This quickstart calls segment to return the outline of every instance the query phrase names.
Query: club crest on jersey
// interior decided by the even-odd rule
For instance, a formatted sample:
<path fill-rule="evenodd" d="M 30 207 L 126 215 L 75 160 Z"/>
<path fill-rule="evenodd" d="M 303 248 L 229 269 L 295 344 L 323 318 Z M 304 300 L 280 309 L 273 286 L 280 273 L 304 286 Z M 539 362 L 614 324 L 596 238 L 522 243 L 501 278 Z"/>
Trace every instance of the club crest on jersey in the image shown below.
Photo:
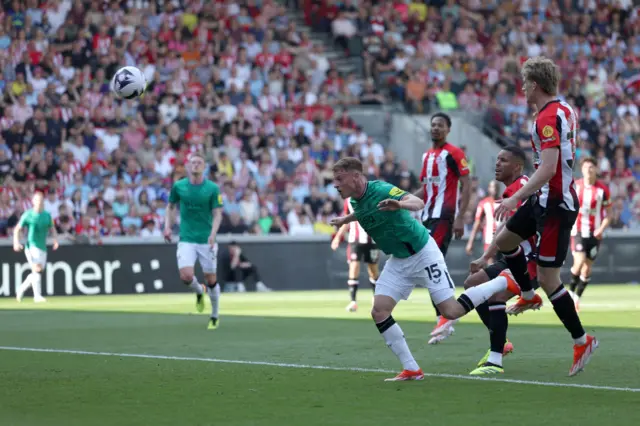
<path fill-rule="evenodd" d="M 549 137 L 553 136 L 553 128 L 549 125 L 547 125 L 543 127 L 542 131 L 542 135 L 547 138 L 551 138 Z"/>

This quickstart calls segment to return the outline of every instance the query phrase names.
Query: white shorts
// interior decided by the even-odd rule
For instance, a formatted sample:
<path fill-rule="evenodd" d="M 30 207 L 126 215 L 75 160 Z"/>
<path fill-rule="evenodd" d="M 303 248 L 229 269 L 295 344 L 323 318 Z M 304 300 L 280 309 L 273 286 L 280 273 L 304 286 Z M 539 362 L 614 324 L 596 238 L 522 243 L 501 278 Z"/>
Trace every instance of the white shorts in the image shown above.
<path fill-rule="evenodd" d="M 42 269 L 46 266 L 47 258 L 47 252 L 40 249 L 32 246 L 32 247 L 25 248 L 25 253 L 27 260 L 30 265 L 41 265 Z"/>
<path fill-rule="evenodd" d="M 209 244 L 199 244 L 184 242 L 179 242 L 177 246 L 177 258 L 178 268 L 181 269 L 187 267 L 194 267 L 196 262 L 199 261 L 203 272 L 207 274 L 214 274 L 217 270 L 217 260 L 218 246 L 217 242 L 212 248 Z"/>
<path fill-rule="evenodd" d="M 375 294 L 389 296 L 397 302 L 408 298 L 415 287 L 427 287 L 433 303 L 437 305 L 450 298 L 455 296 L 455 289 L 442 254 L 433 238 L 429 238 L 428 243 L 417 253 L 407 258 L 397 258 L 392 256 L 388 259 L 376 284 Z"/>

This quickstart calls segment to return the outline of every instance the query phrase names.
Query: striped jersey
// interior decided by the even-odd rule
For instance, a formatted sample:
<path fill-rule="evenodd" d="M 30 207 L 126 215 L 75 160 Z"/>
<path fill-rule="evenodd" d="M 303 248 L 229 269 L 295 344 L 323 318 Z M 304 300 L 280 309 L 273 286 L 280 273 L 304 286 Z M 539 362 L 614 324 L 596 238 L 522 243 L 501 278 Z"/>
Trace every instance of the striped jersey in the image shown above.
<path fill-rule="evenodd" d="M 558 148 L 559 154 L 556 173 L 539 191 L 539 202 L 542 207 L 558 207 L 571 211 L 578 211 L 579 203 L 573 178 L 573 167 L 575 158 L 576 138 L 578 130 L 577 115 L 571 106 L 563 101 L 555 100 L 546 104 L 538 113 L 533 123 L 531 133 L 531 142 L 533 151 L 534 165 L 536 169 L 541 165 L 541 151 L 552 148 Z"/>
<path fill-rule="evenodd" d="M 580 205 L 577 218 L 572 230 L 572 236 L 579 235 L 584 238 L 588 238 L 593 237 L 595 230 L 599 228 L 603 220 L 606 216 L 606 210 L 611 204 L 609 188 L 602 182 L 597 180 L 593 185 L 589 185 L 583 178 L 576 181 L 576 188 Z"/>
<path fill-rule="evenodd" d="M 480 221 L 484 219 L 483 234 L 483 240 L 485 244 L 490 244 L 493 240 L 497 227 L 497 222 L 495 219 L 494 211 L 496 206 L 496 200 L 492 197 L 486 197 L 480 201 L 477 207 L 475 215 L 475 220 Z"/>
<path fill-rule="evenodd" d="M 442 147 L 435 147 L 427 151 L 424 155 L 420 180 L 423 185 L 424 191 L 423 199 L 425 203 L 421 218 L 423 222 L 429 219 L 454 219 L 458 208 L 459 186 L 459 178 L 469 174 L 468 164 L 463 151 L 459 148 L 446 142 Z"/>

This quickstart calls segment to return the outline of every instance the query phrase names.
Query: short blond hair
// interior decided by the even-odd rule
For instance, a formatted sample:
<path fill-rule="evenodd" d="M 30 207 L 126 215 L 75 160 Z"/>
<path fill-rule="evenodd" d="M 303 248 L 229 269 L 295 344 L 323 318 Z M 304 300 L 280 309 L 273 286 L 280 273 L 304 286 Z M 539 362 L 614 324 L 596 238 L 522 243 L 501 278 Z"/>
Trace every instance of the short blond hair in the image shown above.
<path fill-rule="evenodd" d="M 352 157 L 345 157 L 337 161 L 333 166 L 333 172 L 343 171 L 352 172 L 356 172 L 363 173 L 363 167 L 362 163 L 359 159 Z"/>
<path fill-rule="evenodd" d="M 557 95 L 560 78 L 560 69 L 551 59 L 541 56 L 529 58 L 523 65 L 521 73 L 524 81 L 530 81 L 534 82 L 548 95 Z"/>

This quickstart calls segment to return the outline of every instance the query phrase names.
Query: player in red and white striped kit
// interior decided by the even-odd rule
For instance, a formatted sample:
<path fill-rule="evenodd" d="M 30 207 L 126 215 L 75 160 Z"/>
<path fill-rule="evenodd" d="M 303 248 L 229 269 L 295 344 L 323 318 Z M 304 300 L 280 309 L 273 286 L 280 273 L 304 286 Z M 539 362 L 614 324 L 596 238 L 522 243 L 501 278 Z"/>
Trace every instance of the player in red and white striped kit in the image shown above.
<path fill-rule="evenodd" d="M 468 207 L 471 191 L 468 164 L 463 150 L 449 143 L 446 139 L 451 129 L 451 120 L 449 116 L 443 113 L 436 113 L 431 118 L 431 138 L 434 146 L 425 153 L 420 177 L 421 187 L 414 195 L 422 199 L 426 203 L 421 218 L 424 226 L 429 230 L 432 237 L 445 257 L 452 237 L 459 239 L 464 235 L 464 213 Z M 443 317 L 434 304 L 437 317 L 437 322 L 432 332 L 428 344 L 436 344 L 450 336 L 454 330 L 453 326 L 457 320 L 451 321 Z"/>
<path fill-rule="evenodd" d="M 578 131 L 578 118 L 572 107 L 567 103 L 558 99 L 558 89 L 561 77 L 559 67 L 550 59 L 543 57 L 534 57 L 527 60 L 522 66 L 523 88 L 528 104 L 534 108 L 535 116 L 532 124 L 531 139 L 534 163 L 536 170 L 527 183 L 512 196 L 502 201 L 495 211 L 497 219 L 506 219 L 512 211 L 516 210 L 496 238 L 497 246 L 506 259 L 510 270 L 521 289 L 521 297 L 507 309 L 507 313 L 518 314 L 527 310 L 539 308 L 542 304 L 542 298 L 535 293 L 528 273 L 526 257 L 519 243 L 538 234 L 537 259 L 537 270 L 539 286 L 544 290 L 552 304 L 555 312 L 573 339 L 573 362 L 568 375 L 574 376 L 584 369 L 598 345 L 597 338 L 587 334 L 575 309 L 574 301 L 561 281 L 560 269 L 566 258 L 570 242 L 570 231 L 577 218 L 579 203 L 573 178 L 573 169 Z"/>
<path fill-rule="evenodd" d="M 572 230 L 571 248 L 574 262 L 571 271 L 572 279 L 570 289 L 570 293 L 575 302 L 576 310 L 579 310 L 579 300 L 590 280 L 592 265 L 598 254 L 599 248 L 604 232 L 609 225 L 610 219 L 611 198 L 608 186 L 597 179 L 597 164 L 594 158 L 588 157 L 581 160 L 581 170 L 583 178 L 576 181 L 576 189 L 580 204 L 580 208 L 576 222 Z"/>
<path fill-rule="evenodd" d="M 482 226 L 482 233 L 484 246 L 483 250 L 486 251 L 494 239 L 497 228 L 497 222 L 494 216 L 494 210 L 496 205 L 497 183 L 496 181 L 491 181 L 488 186 L 488 196 L 482 199 L 477 205 L 474 222 L 466 247 L 466 253 L 471 256 L 473 252 L 473 246 L 476 235 Z M 494 259 L 488 259 L 489 264 L 493 263 Z"/>
<path fill-rule="evenodd" d="M 356 220 L 340 227 L 332 241 L 331 248 L 335 251 L 338 247 L 344 235 L 348 230 L 348 236 L 347 261 L 349 265 L 348 285 L 350 296 L 350 303 L 346 306 L 347 311 L 352 312 L 357 311 L 357 294 L 359 282 L 360 268 L 361 263 L 366 263 L 368 272 L 369 280 L 373 290 L 375 293 L 375 284 L 379 276 L 379 251 L 375 243 L 362 227 Z M 350 203 L 350 199 L 345 199 L 343 213 L 345 216 L 354 212 Z"/>
<path fill-rule="evenodd" d="M 507 340 L 508 319 L 506 312 L 506 302 L 515 295 L 507 290 L 492 296 L 486 303 L 476 306 L 476 311 L 489 331 L 490 343 L 490 349 L 480 361 L 477 366 L 470 374 L 475 375 L 495 374 L 504 372 L 502 358 L 513 351 L 513 344 Z M 505 184 L 506 188 L 502 195 L 501 199 L 509 198 L 524 186 L 530 180 L 523 173 L 526 157 L 524 151 L 516 146 L 507 146 L 498 153 L 495 169 L 495 177 L 497 181 Z M 488 261 L 495 258 L 498 253 L 497 246 L 494 239 L 481 257 L 470 264 L 470 270 L 471 274 L 464 283 L 465 288 L 478 286 L 495 278 L 508 268 L 506 260 L 501 256 L 494 264 Z M 535 280 L 536 274 L 536 262 L 535 258 L 536 236 L 533 236 L 521 242 L 520 246 L 527 257 L 530 276 Z M 504 226 L 503 222 L 495 221 L 498 233 Z M 534 282 L 534 287 L 538 286 Z"/>

